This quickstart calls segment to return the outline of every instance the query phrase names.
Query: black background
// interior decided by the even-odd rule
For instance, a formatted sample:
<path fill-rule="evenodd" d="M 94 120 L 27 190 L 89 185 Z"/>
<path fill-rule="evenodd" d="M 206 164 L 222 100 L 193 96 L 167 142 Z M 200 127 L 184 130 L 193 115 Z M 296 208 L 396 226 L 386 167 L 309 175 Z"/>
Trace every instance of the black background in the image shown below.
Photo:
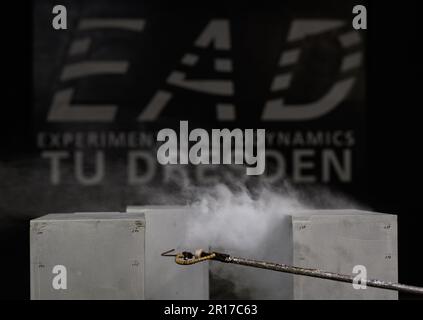
<path fill-rule="evenodd" d="M 423 240 L 423 205 L 421 191 L 421 182 L 423 178 L 421 148 L 421 79 L 422 53 L 419 43 L 422 38 L 419 32 L 419 2 L 410 0 L 393 3 L 372 0 L 367 3 L 368 13 L 367 48 L 367 115 L 366 170 L 368 183 L 360 193 L 362 202 L 368 203 L 376 211 L 398 214 L 399 224 L 399 282 L 423 287 L 423 277 L 421 259 Z M 2 102 L 0 108 L 0 156 L 3 161 L 11 161 L 18 156 L 28 156 L 35 152 L 31 135 L 32 129 L 31 71 L 32 27 L 31 3 L 27 1 L 5 1 L 1 7 L 2 53 Z M 29 299 L 29 245 L 28 220 L 22 217 L 18 218 L 10 212 L 6 213 L 0 212 L 0 272 L 2 284 L 0 298 L 15 299 Z M 412 296 L 401 294 L 400 298 L 415 298 Z M 17 195 L 15 201 L 26 202 Z M 262 3 L 256 5 L 258 9 L 267 4 Z M 184 2 L 185 6 L 190 7 L 190 3 Z M 212 5 L 220 5 L 217 0 Z M 0 193 L 0 205 L 3 200 Z M 240 11 L 243 5 L 239 4 Z"/>

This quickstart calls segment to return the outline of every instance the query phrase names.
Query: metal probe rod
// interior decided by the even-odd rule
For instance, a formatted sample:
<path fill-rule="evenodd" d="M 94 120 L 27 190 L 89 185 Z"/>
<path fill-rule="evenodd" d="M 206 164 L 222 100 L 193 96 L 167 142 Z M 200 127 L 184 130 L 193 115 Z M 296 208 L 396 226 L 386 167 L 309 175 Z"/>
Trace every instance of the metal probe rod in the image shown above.
<path fill-rule="evenodd" d="M 318 269 L 314 269 L 298 267 L 282 264 L 230 256 L 227 254 L 216 252 L 205 252 L 200 249 L 194 254 L 188 252 L 184 252 L 172 255 L 173 249 L 163 253 L 162 256 L 168 256 L 175 257 L 175 262 L 181 265 L 189 265 L 208 260 L 213 260 L 222 262 L 269 270 L 324 279 L 354 284 L 354 276 L 330 272 L 329 272 Z M 372 279 L 365 279 L 366 286 L 416 294 L 423 294 L 423 287 L 420 287 Z"/>
<path fill-rule="evenodd" d="M 317 269 L 311 269 L 292 266 L 287 265 L 255 260 L 236 257 L 228 256 L 224 260 L 214 259 L 222 262 L 235 264 L 258 268 L 294 274 L 319 278 L 348 283 L 353 283 L 353 276 L 329 272 Z M 419 287 L 372 279 L 367 279 L 365 283 L 367 286 L 372 287 L 411 293 L 416 294 L 423 294 L 423 287 Z"/>

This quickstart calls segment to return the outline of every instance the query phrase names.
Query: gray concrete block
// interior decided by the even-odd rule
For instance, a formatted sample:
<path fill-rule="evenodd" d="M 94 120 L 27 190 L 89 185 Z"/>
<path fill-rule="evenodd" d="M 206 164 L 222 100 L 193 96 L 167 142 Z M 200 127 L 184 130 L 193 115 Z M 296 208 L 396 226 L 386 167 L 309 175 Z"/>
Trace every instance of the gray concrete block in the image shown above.
<path fill-rule="evenodd" d="M 175 263 L 174 258 L 162 257 L 161 253 L 171 249 L 175 249 L 179 252 L 182 250 L 194 251 L 197 247 L 188 247 L 183 243 L 187 229 L 187 224 L 189 216 L 195 214 L 192 208 L 181 206 L 128 206 L 126 212 L 137 214 L 141 213 L 144 214 L 146 223 L 146 252 L 145 250 L 146 263 L 145 267 L 147 276 L 145 280 L 146 295 L 146 299 L 209 299 L 209 262 L 204 262 L 199 264 L 188 266 L 181 266 Z M 207 249 L 206 243 L 196 243 L 195 245 Z"/>
<path fill-rule="evenodd" d="M 365 265 L 367 272 L 367 279 L 376 279 L 397 282 L 398 276 L 397 227 L 397 216 L 354 210 L 318 210 L 306 212 L 292 217 L 293 229 L 293 264 L 300 267 L 317 268 L 327 271 L 352 275 L 353 267 L 357 265 Z M 360 290 L 354 289 L 352 284 L 343 283 L 301 276 L 294 276 L 294 299 L 398 299 L 398 293 L 394 291 L 368 287 Z"/>
<path fill-rule="evenodd" d="M 124 213 L 77 213 L 75 214 L 50 214 L 34 220 L 30 221 L 31 289 L 31 299 L 144 299 L 145 260 L 145 220 L 142 214 L 131 215 Z M 60 286 L 54 285 L 56 277 L 61 277 Z"/>

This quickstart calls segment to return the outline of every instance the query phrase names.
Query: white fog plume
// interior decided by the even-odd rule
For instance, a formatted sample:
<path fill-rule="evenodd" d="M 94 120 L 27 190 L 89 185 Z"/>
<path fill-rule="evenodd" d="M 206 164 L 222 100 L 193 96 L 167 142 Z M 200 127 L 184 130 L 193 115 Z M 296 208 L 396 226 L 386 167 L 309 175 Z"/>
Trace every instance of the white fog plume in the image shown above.
<path fill-rule="evenodd" d="M 202 240 L 206 239 L 211 246 L 253 252 L 260 249 L 273 225 L 280 223 L 282 219 L 296 212 L 308 208 L 303 205 L 295 198 L 287 195 L 279 194 L 274 191 L 262 189 L 259 194 L 254 196 L 246 189 L 241 187 L 235 192 L 225 185 L 222 184 L 206 190 L 199 198 L 194 201 L 193 205 L 197 210 L 197 216 L 190 222 L 190 226 L 186 240 L 190 243 L 194 243 L 198 240 Z"/>
<path fill-rule="evenodd" d="M 185 239 L 186 247 L 193 247 L 197 243 L 208 243 L 212 250 L 225 252 L 233 255 L 288 264 L 292 264 L 292 235 L 290 217 L 300 213 L 314 208 L 312 199 L 306 199 L 306 195 L 290 187 L 278 190 L 266 187 L 262 187 L 253 193 L 243 186 L 229 187 L 223 184 L 205 189 L 201 188 L 193 194 L 192 204 L 195 208 L 196 215 L 190 219 Z M 289 299 L 292 291 L 292 276 L 269 271 L 211 262 L 210 266 L 213 275 L 216 279 L 230 282 L 235 297 L 266 299 L 272 298 Z M 321 189 L 319 193 L 323 199 L 323 203 L 329 208 L 357 208 L 360 206 L 344 197 L 334 195 Z"/>

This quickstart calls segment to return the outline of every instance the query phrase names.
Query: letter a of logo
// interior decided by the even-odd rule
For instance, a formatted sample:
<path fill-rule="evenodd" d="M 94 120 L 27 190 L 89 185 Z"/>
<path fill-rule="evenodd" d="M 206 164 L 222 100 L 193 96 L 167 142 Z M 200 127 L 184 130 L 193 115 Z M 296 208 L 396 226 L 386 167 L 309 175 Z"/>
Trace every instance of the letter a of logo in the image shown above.
<path fill-rule="evenodd" d="M 53 7 L 52 12 L 54 14 L 56 14 L 57 15 L 53 18 L 52 25 L 55 30 L 65 29 L 66 31 L 67 27 L 67 11 L 65 6 L 61 5 L 57 5 Z"/>
<path fill-rule="evenodd" d="M 67 271 L 65 266 L 61 265 L 57 265 L 53 267 L 52 273 L 57 275 L 53 277 L 52 285 L 55 290 L 61 290 L 59 289 L 66 290 L 67 288 Z"/>
<path fill-rule="evenodd" d="M 366 289 L 367 287 L 366 283 L 367 277 L 367 271 L 365 266 L 361 265 L 355 265 L 353 269 L 353 274 L 358 274 L 354 277 L 353 282 L 353 288 L 358 290 L 361 289 Z"/>

